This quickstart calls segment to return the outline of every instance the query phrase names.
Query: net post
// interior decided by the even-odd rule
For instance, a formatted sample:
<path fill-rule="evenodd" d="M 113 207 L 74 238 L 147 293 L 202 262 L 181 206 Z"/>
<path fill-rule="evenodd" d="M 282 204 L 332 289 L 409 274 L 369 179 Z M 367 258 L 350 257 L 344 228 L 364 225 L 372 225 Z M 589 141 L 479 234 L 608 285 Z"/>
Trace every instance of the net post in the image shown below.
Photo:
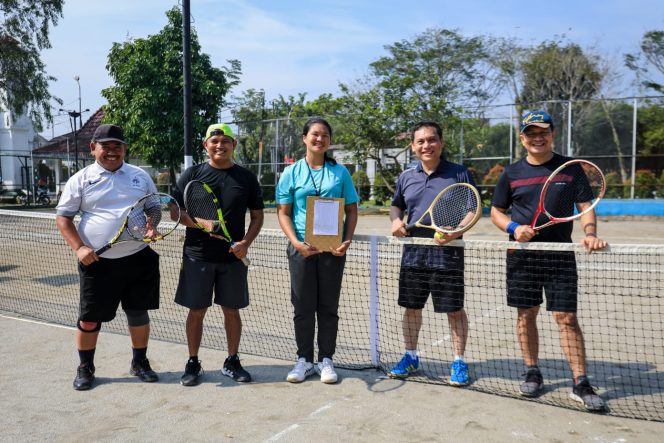
<path fill-rule="evenodd" d="M 370 351 L 372 364 L 376 367 L 379 367 L 380 361 L 379 348 L 379 332 L 378 325 L 379 303 L 378 280 L 378 237 L 374 235 L 370 235 L 370 312 Z"/>

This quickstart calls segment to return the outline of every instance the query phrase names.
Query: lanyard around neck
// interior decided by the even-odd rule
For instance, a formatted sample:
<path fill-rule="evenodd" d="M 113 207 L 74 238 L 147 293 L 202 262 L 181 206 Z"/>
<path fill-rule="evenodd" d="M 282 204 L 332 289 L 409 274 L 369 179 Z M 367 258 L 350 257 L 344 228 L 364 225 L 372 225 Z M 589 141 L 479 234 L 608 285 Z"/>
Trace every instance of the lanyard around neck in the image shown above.
<path fill-rule="evenodd" d="M 316 196 L 320 196 L 320 192 L 322 191 L 322 182 L 324 177 L 325 161 L 324 162 L 322 167 L 323 171 L 321 173 L 321 177 L 319 182 L 319 186 L 317 187 L 315 182 L 313 176 L 311 168 L 305 158 L 305 163 L 307 166 L 309 172 L 309 176 L 311 180 L 315 190 Z"/>

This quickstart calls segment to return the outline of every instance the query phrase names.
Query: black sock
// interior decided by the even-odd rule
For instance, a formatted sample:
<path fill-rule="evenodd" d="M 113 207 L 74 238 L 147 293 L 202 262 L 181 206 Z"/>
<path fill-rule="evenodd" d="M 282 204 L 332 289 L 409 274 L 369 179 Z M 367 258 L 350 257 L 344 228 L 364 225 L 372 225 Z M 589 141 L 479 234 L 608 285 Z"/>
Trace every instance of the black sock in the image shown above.
<path fill-rule="evenodd" d="M 200 360 L 198 360 L 198 356 L 196 355 L 194 356 L 190 356 L 189 359 L 190 362 L 196 363 Z"/>
<path fill-rule="evenodd" d="M 80 361 L 80 366 L 93 366 L 94 356 L 96 348 L 94 348 L 90 350 L 78 350 Z"/>
<path fill-rule="evenodd" d="M 147 347 L 143 348 L 132 348 L 133 356 L 133 360 L 136 361 L 141 361 L 146 359 L 146 357 Z"/>
<path fill-rule="evenodd" d="M 534 370 L 539 372 L 540 370 L 538 366 L 539 365 L 528 365 L 527 367 L 527 371 Z"/>

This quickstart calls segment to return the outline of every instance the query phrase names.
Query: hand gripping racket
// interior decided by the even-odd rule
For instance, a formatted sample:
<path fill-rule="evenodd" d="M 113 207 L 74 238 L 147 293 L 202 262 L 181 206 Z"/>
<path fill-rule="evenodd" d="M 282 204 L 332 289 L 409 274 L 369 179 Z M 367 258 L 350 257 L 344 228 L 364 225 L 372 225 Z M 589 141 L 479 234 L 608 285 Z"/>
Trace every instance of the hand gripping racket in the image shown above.
<path fill-rule="evenodd" d="M 462 233 L 470 229 L 478 221 L 481 216 L 481 201 L 479 193 L 475 187 L 467 183 L 456 183 L 445 188 L 436 196 L 430 206 L 421 217 L 417 221 L 406 226 L 406 230 L 410 231 L 417 227 L 431 229 L 444 234 L 453 234 Z"/>
<path fill-rule="evenodd" d="M 184 196 L 185 209 L 196 225 L 205 232 L 221 236 L 230 244 L 231 249 L 235 248 L 235 243 L 228 232 L 221 207 L 221 203 L 215 195 L 212 189 L 204 182 L 197 180 L 192 180 L 186 186 Z M 247 266 L 250 266 L 250 260 L 245 257 L 240 260 Z"/>
<path fill-rule="evenodd" d="M 538 208 L 531 222 L 531 228 L 539 230 L 556 223 L 572 221 L 593 210 L 604 195 L 606 186 L 604 176 L 601 170 L 593 163 L 585 160 L 575 159 L 565 163 L 552 172 L 545 182 L 541 191 Z"/>
<path fill-rule="evenodd" d="M 105 245 L 95 251 L 95 254 L 100 255 L 117 244 L 126 241 L 136 241 L 148 243 L 163 239 L 175 229 L 179 222 L 180 216 L 180 208 L 175 199 L 168 194 L 158 193 L 151 193 L 139 199 L 129 210 L 120 228 L 113 238 Z M 174 223 L 167 225 L 161 224 L 165 211 L 170 215 L 164 218 L 174 221 Z"/>

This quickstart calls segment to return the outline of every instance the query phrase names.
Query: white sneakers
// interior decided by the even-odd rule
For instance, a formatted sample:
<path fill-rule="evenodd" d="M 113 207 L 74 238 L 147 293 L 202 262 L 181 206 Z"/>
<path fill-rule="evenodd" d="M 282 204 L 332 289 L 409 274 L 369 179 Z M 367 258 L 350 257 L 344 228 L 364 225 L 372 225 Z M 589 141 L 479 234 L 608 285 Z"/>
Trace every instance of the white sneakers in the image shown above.
<path fill-rule="evenodd" d="M 314 366 L 311 362 L 307 362 L 305 358 L 299 358 L 294 367 L 288 374 L 286 380 L 292 383 L 299 383 L 304 381 L 309 376 L 313 375 L 314 371 Z"/>
<path fill-rule="evenodd" d="M 338 378 L 331 359 L 325 358 L 316 365 L 305 360 L 305 358 L 299 358 L 294 367 L 288 374 L 286 380 L 292 383 L 299 383 L 304 381 L 307 377 L 311 376 L 315 372 L 320 375 L 321 382 L 328 384 L 333 384 L 337 382 Z"/>
<path fill-rule="evenodd" d="M 320 376 L 321 382 L 328 384 L 333 384 L 337 382 L 338 377 L 333 365 L 332 360 L 328 358 L 324 358 L 323 361 L 318 363 L 315 369 Z"/>

